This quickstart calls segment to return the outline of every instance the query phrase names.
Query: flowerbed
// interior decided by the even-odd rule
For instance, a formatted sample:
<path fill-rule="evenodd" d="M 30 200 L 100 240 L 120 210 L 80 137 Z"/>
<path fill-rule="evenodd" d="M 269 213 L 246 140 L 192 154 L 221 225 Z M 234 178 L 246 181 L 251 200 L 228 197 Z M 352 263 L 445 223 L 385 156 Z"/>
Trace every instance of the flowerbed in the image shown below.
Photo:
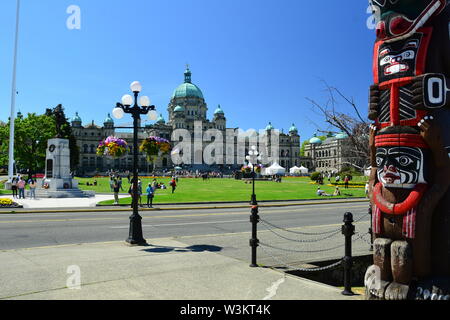
<path fill-rule="evenodd" d="M 14 202 L 10 199 L 0 199 L 0 208 L 18 208 L 19 206 L 20 205 Z"/>

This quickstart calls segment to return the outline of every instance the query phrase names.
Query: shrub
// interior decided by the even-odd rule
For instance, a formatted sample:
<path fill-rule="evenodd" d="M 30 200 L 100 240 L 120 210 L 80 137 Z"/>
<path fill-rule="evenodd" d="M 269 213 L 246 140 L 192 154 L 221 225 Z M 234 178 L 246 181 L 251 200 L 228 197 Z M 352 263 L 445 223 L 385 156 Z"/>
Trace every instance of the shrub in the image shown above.
<path fill-rule="evenodd" d="M 321 175 L 321 173 L 319 172 L 313 172 L 310 177 L 311 180 L 313 181 L 317 181 Z"/>

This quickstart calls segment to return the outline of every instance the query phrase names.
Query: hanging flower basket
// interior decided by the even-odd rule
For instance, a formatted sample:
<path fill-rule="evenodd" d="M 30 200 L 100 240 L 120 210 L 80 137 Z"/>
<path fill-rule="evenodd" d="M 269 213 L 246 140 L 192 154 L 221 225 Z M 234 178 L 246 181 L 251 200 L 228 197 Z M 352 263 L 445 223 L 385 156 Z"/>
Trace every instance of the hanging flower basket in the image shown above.
<path fill-rule="evenodd" d="M 150 137 L 142 141 L 141 146 L 140 144 L 139 150 L 147 155 L 148 160 L 151 162 L 153 161 L 155 157 L 163 155 L 168 154 L 172 149 L 170 142 L 166 139 L 158 137 L 152 136 L 150 136 Z"/>
<path fill-rule="evenodd" d="M 120 158 L 126 155 L 128 151 L 128 145 L 126 141 L 122 139 L 117 138 L 113 136 L 111 136 L 102 141 L 101 141 L 97 149 L 97 155 L 102 156 L 108 156 L 114 158 Z"/>
<path fill-rule="evenodd" d="M 252 168 L 249 166 L 244 166 L 241 168 L 241 172 L 246 173 L 250 173 L 252 172 Z"/>
<path fill-rule="evenodd" d="M 260 174 L 263 168 L 264 167 L 260 164 L 256 164 L 258 165 L 255 165 L 255 172 L 259 174 Z"/>

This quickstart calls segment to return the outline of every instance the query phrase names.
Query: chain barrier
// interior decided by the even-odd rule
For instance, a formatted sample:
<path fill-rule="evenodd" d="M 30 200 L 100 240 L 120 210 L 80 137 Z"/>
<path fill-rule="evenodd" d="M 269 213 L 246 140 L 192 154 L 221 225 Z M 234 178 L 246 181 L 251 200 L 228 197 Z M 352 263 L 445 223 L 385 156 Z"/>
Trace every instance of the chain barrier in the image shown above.
<path fill-rule="evenodd" d="M 327 236 L 322 238 L 307 240 L 302 240 L 289 238 L 282 235 L 277 232 L 266 223 L 266 222 L 262 220 L 260 221 L 267 229 L 267 231 L 269 231 L 279 237 L 285 240 L 301 243 L 313 243 L 329 239 L 340 233 L 341 231 L 340 229 L 336 231 L 335 231 Z"/>
<path fill-rule="evenodd" d="M 299 234 L 297 235 L 314 236 L 318 236 L 326 234 L 330 234 L 333 233 L 338 232 L 342 229 L 334 229 L 330 231 L 317 233 L 308 233 L 297 231 L 291 230 L 287 228 L 283 227 L 277 226 L 263 219 L 260 219 L 260 222 L 263 222 L 269 226 L 273 228 L 282 230 L 288 233 Z"/>
<path fill-rule="evenodd" d="M 264 243 L 260 242 L 259 244 L 273 249 L 278 250 L 294 253 L 318 253 L 330 251 L 338 249 L 344 247 L 344 244 L 334 247 L 325 249 L 313 250 L 298 250 L 282 248 L 274 246 Z"/>
<path fill-rule="evenodd" d="M 292 270 L 289 271 L 313 272 L 318 272 L 330 270 L 335 268 L 341 265 L 342 264 L 342 260 L 327 266 L 314 268 L 301 268 L 292 266 L 271 254 L 267 249 L 262 246 L 261 245 L 260 249 L 264 252 L 271 258 L 275 261 L 288 268 Z"/>

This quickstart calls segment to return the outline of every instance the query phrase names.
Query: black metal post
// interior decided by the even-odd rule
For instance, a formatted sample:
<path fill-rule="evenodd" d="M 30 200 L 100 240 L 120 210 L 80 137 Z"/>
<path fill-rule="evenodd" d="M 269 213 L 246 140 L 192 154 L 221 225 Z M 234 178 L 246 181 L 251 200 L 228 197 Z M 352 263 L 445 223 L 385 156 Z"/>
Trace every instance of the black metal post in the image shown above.
<path fill-rule="evenodd" d="M 138 92 L 135 92 L 135 103 L 134 107 L 124 111 L 130 113 L 131 113 L 133 118 L 133 140 L 133 187 L 132 202 L 133 212 L 130 217 L 130 221 L 129 236 L 126 242 L 132 245 L 146 245 L 147 243 L 143 237 L 142 226 L 142 218 L 139 214 L 138 209 L 138 199 L 139 201 L 138 185 L 138 126 L 140 118 L 141 110 L 137 103 Z"/>
<path fill-rule="evenodd" d="M 371 204 L 369 204 L 369 207 L 368 212 L 370 216 L 370 226 L 368 232 L 369 230 L 371 244 L 370 247 L 369 251 L 373 251 L 373 234 L 372 223 L 372 219 L 373 209 Z"/>
<path fill-rule="evenodd" d="M 343 219 L 344 224 L 342 227 L 342 233 L 345 237 L 345 257 L 343 258 L 344 278 L 344 290 L 342 293 L 343 295 L 350 296 L 354 295 L 351 289 L 351 274 L 353 262 L 352 255 L 352 236 L 354 235 L 355 227 L 352 222 L 354 222 L 352 213 L 348 212 L 344 216 L 344 221 Z"/>
<path fill-rule="evenodd" d="M 254 167 L 253 165 L 252 176 L 253 190 L 251 200 L 251 206 L 252 204 L 251 212 L 250 221 L 252 224 L 252 237 L 250 240 L 250 245 L 252 249 L 251 254 L 251 262 L 250 267 L 258 267 L 257 262 L 257 248 L 259 245 L 259 241 L 257 237 L 257 224 L 259 223 L 258 206 L 256 198 L 255 189 L 255 174 Z"/>

